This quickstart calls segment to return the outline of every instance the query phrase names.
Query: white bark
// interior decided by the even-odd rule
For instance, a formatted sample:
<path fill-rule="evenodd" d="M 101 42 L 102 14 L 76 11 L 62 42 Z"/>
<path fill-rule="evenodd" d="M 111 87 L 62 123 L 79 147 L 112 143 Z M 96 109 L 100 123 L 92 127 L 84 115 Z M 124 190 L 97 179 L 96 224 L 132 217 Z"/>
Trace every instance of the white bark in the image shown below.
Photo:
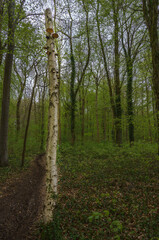
<path fill-rule="evenodd" d="M 50 9 L 46 9 L 45 14 L 47 38 L 47 51 L 48 59 L 49 81 L 49 106 L 48 127 L 48 134 L 47 151 L 46 155 L 47 161 L 47 176 L 46 187 L 47 185 L 46 192 L 46 199 L 44 213 L 44 222 L 48 222 L 52 219 L 53 211 L 55 204 L 55 198 L 57 194 L 57 176 L 56 155 L 57 150 L 58 132 L 58 83 L 56 69 L 56 62 L 54 46 L 54 39 L 52 36 L 53 29 L 52 26 L 52 16 L 51 11 Z M 52 32 L 51 30 L 52 27 Z M 49 31 L 47 30 L 50 29 Z"/>

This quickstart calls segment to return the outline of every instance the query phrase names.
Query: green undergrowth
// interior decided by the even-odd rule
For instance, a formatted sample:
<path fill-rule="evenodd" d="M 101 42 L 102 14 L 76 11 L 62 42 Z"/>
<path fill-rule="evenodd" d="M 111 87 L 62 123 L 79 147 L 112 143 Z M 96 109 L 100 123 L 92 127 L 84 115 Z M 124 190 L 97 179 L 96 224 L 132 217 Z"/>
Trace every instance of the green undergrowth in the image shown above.
<path fill-rule="evenodd" d="M 2 183 L 6 181 L 6 179 L 7 179 L 14 176 L 14 175 L 21 174 L 22 171 L 26 170 L 30 166 L 30 162 L 39 154 L 41 153 L 39 152 L 35 153 L 31 153 L 31 152 L 26 155 L 23 168 L 21 168 L 21 155 L 11 154 L 9 156 L 9 165 L 6 167 L 0 167 L 0 183 Z"/>
<path fill-rule="evenodd" d="M 157 155 L 157 146 L 145 143 L 138 143 L 132 147 L 126 146 L 119 148 L 109 144 L 88 144 L 84 146 L 78 146 L 73 147 L 68 144 L 64 144 L 59 148 L 58 153 L 59 179 L 59 191 L 56 208 L 55 208 L 53 221 L 51 225 L 41 228 L 42 239 L 71 240 L 134 240 L 140 239 L 143 240 L 155 240 L 159 239 L 159 159 Z"/>

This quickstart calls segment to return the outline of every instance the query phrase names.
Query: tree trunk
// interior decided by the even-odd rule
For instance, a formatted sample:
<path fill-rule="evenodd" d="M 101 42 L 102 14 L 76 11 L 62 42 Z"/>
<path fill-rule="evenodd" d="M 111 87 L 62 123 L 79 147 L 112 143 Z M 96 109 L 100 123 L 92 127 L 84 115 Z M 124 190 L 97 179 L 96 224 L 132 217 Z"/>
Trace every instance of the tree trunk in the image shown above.
<path fill-rule="evenodd" d="M 1 119 L 1 123 L 0 130 L 1 128 L 0 135 L 0 166 L 6 166 L 9 164 L 8 159 L 8 134 L 9 114 L 10 94 L 11 75 L 12 71 L 13 58 L 14 46 L 14 37 L 15 27 L 14 22 L 15 8 L 15 4 L 14 0 L 10 0 L 8 3 L 8 45 L 7 52 L 5 60 L 5 67 L 4 72 L 3 89 L 2 104 Z"/>
<path fill-rule="evenodd" d="M 118 38 L 119 32 L 118 20 L 119 14 L 119 5 L 117 1 L 117 7 L 115 4 L 114 0 L 112 0 L 112 4 L 114 13 L 113 17 L 114 21 L 114 36 L 115 54 L 115 70 L 114 68 L 115 74 L 115 96 L 116 114 L 115 123 L 116 139 L 116 143 L 119 147 L 121 145 L 122 141 L 122 131 L 121 120 L 122 116 L 121 103 L 121 91 L 120 87 L 119 70 L 119 66 L 120 62 L 119 57 L 119 36 Z"/>
<path fill-rule="evenodd" d="M 155 99 L 156 107 L 157 123 L 158 141 L 157 139 L 158 145 L 158 156 L 159 154 L 159 50 L 158 31 L 158 0 L 148 1 L 148 4 L 146 0 L 142 0 L 143 4 L 143 10 L 144 16 L 148 30 L 150 38 L 150 42 L 152 57 L 153 75 L 152 80 L 153 88 Z"/>
<path fill-rule="evenodd" d="M 58 102 L 59 100 L 58 109 L 58 143 L 61 144 L 61 110 L 60 97 L 61 91 L 60 93 L 61 77 L 61 55 L 60 48 L 58 40 L 55 40 L 55 44 L 57 52 L 58 60 L 58 79 L 59 89 Z M 54 0 L 54 22 L 55 32 L 57 31 L 56 22 L 56 13 L 57 11 L 56 0 Z"/>
<path fill-rule="evenodd" d="M 84 135 L 85 131 L 85 103 L 84 88 L 84 84 L 82 87 L 82 110 L 81 108 L 82 112 L 82 128 L 81 132 L 82 138 L 82 142 L 84 142 L 84 137 L 85 133 Z"/>
<path fill-rule="evenodd" d="M 106 141 L 106 134 L 107 136 L 106 131 L 106 120 L 107 110 L 106 106 L 105 106 L 102 111 L 102 122 L 103 136 L 103 140 Z M 103 83 L 103 94 L 102 95 L 103 99 L 103 103 L 106 104 L 105 98 L 104 85 L 104 80 Z"/>
<path fill-rule="evenodd" d="M 71 81 L 70 90 L 71 106 L 71 142 L 73 146 L 75 142 L 75 111 L 76 99 L 74 86 L 75 82 L 75 63 L 73 51 L 72 42 L 72 38 L 70 38 L 70 42 L 71 54 Z"/>
<path fill-rule="evenodd" d="M 70 33 L 70 38 L 69 36 L 70 41 L 71 63 L 71 78 L 70 89 L 71 107 L 71 141 L 73 146 L 75 142 L 75 116 L 76 100 L 77 94 L 79 90 L 79 88 L 82 82 L 86 71 L 89 63 L 90 57 L 90 38 L 89 34 L 88 17 L 88 11 L 86 8 L 84 1 L 82 1 L 84 10 L 86 14 L 86 29 L 87 39 L 88 51 L 86 61 L 83 69 L 77 86 L 75 90 L 75 60 L 73 51 L 72 38 L 72 22 L 71 20 Z M 70 18 L 72 19 L 70 12 L 69 10 Z"/>
<path fill-rule="evenodd" d="M 41 118 L 41 144 L 40 148 L 43 153 L 44 149 L 44 141 L 45 127 L 45 89 L 46 91 L 45 84 L 45 80 L 44 82 L 44 86 L 42 94 L 42 108 L 41 111 L 42 111 L 41 115 L 42 113 Z"/>
<path fill-rule="evenodd" d="M 34 95 L 35 89 L 38 77 L 37 72 L 36 74 L 33 88 L 30 102 L 29 107 L 26 126 L 24 137 L 23 148 L 22 154 L 21 165 L 22 168 L 24 166 L 24 162 L 25 158 L 26 147 L 28 132 L 30 121 L 31 111 Z"/>
<path fill-rule="evenodd" d="M 55 200 L 53 198 L 57 193 L 57 175 L 56 156 L 57 152 L 58 132 L 58 95 L 58 82 L 56 68 L 56 62 L 54 46 L 54 39 L 52 36 L 53 29 L 52 18 L 52 14 L 50 9 L 46 9 L 45 14 L 46 27 L 47 37 L 47 50 L 48 58 L 49 80 L 49 107 L 48 128 L 48 132 L 47 151 L 46 155 L 47 159 L 47 182 L 46 203 L 44 211 L 44 218 L 45 222 L 51 221 L 52 219 L 52 214 L 53 208 L 55 204 Z"/>
<path fill-rule="evenodd" d="M 96 115 L 96 122 L 97 136 L 97 141 L 98 143 L 100 139 L 99 138 L 99 124 L 98 109 L 98 78 L 96 81 L 96 97 L 95 101 Z"/>
<path fill-rule="evenodd" d="M 114 125 L 113 128 L 112 133 L 112 137 L 116 142 L 119 146 L 120 142 L 120 117 L 118 121 L 116 114 L 120 115 L 120 89 L 119 89 L 116 84 L 116 94 L 118 94 L 118 97 L 117 97 L 114 102 L 114 99 L 112 87 L 110 73 L 108 67 L 108 65 L 104 48 L 103 41 L 101 35 L 100 25 L 99 18 L 99 1 L 97 5 L 96 17 L 98 33 L 100 43 L 101 47 L 104 64 L 104 66 L 106 74 L 108 85 L 109 91 L 110 101 L 113 117 L 113 124 L 115 121 L 115 132 L 114 129 Z M 117 105 L 118 109 L 118 113 L 116 110 L 116 103 Z M 115 138 L 114 136 L 115 134 Z M 116 82 L 117 84 L 117 81 Z"/>
<path fill-rule="evenodd" d="M 149 138 L 152 144 L 152 136 L 151 123 L 149 109 L 149 103 L 150 99 L 149 94 L 149 90 L 148 86 L 149 86 L 147 79 L 148 78 L 145 78 L 146 86 L 146 97 L 147 105 L 146 103 L 147 114 L 148 122 L 149 134 Z"/>
<path fill-rule="evenodd" d="M 128 121 L 129 137 L 130 146 L 134 141 L 134 118 L 133 105 L 132 96 L 132 92 L 133 86 L 132 88 L 133 78 L 133 66 L 130 55 L 127 60 L 127 107 Z"/>
<path fill-rule="evenodd" d="M 2 30 L 3 16 L 4 2 L 3 0 L 0 0 L 0 66 L 1 66 L 3 58 L 3 52 L 5 45 L 3 45 L 2 40 Z"/>
<path fill-rule="evenodd" d="M 18 137 L 20 129 L 20 107 L 23 94 L 26 83 L 26 74 L 25 77 L 24 81 L 21 85 L 21 89 L 19 94 L 16 108 L 16 123 L 17 137 Z"/>

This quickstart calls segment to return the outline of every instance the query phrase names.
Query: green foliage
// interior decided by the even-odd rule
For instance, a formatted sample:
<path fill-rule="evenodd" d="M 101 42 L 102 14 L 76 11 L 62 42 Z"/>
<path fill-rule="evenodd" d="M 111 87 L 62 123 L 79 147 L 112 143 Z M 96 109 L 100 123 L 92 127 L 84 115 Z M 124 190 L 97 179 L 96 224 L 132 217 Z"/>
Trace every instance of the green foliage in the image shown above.
<path fill-rule="evenodd" d="M 60 146 L 58 150 L 58 163 L 60 170 L 59 192 L 55 212 L 58 216 L 58 228 L 57 232 L 60 232 L 62 239 L 75 240 L 79 239 L 98 240 L 104 239 L 113 240 L 118 240 L 122 239 L 127 240 L 135 240 L 139 237 L 144 240 L 155 239 L 159 234 L 157 209 L 158 209 L 159 194 L 157 186 L 159 182 L 158 173 L 159 169 L 158 158 L 156 155 L 157 146 L 149 144 L 143 143 L 136 144 L 130 148 L 127 144 L 120 148 L 116 147 L 111 144 L 95 144 L 89 143 L 84 146 L 76 145 L 74 148 L 67 143 Z M 55 219 L 54 224 L 57 223 Z"/>
<path fill-rule="evenodd" d="M 58 210 L 57 210 L 54 215 L 53 217 L 53 221 L 47 224 L 44 224 L 42 221 L 38 228 L 39 229 L 37 233 L 37 240 L 52 240 L 54 239 L 59 240 L 63 240 L 61 233 L 59 219 Z"/>

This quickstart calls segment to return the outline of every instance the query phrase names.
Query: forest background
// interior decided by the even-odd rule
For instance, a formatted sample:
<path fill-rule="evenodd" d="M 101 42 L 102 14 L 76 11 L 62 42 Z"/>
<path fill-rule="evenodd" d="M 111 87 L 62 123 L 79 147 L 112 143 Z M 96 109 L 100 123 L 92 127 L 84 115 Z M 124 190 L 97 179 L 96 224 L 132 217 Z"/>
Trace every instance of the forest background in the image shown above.
<path fill-rule="evenodd" d="M 146 10 L 139 1 L 58 1 L 51 4 L 54 14 L 54 27 L 59 35 L 56 45 L 60 91 L 59 98 L 59 144 L 66 141 L 70 143 L 91 141 L 102 142 L 114 142 L 119 146 L 123 144 L 144 141 L 152 143 L 158 142 L 158 116 L 157 111 L 158 105 L 157 78 L 157 73 L 154 73 L 153 55 L 158 54 L 158 41 L 157 0 L 150 7 L 150 0 Z M 0 99 L 2 103 L 1 111 L 1 149 L 9 147 L 6 151 L 11 161 L 15 158 L 20 161 L 24 146 L 23 138 L 27 136 L 26 156 L 42 151 L 46 148 L 48 105 L 48 86 L 46 56 L 44 48 L 45 42 L 43 9 L 50 4 L 45 2 L 13 1 L 1 1 L 0 49 Z M 149 22 L 154 21 L 153 27 L 149 27 Z M 7 118 L 7 108 L 9 108 L 9 122 Z M 29 133 L 25 133 L 29 125 Z M 6 60 L 9 55 L 12 59 Z M 8 129 L 8 140 L 7 137 L 7 127 Z"/>
<path fill-rule="evenodd" d="M 159 128 L 159 79 L 158 0 L 144 0 L 140 1 L 122 0 L 96 0 L 92 1 L 86 0 L 33 1 L 27 0 L 0 0 L 0 114 L 1 118 L 0 127 L 0 165 L 8 167 L 0 169 L 0 177 L 3 182 L 14 171 L 27 166 L 34 155 L 45 153 L 47 145 L 48 127 L 49 89 L 44 9 L 51 7 L 53 15 L 54 32 L 59 35 L 55 42 L 59 96 L 58 122 L 59 126 L 58 143 L 58 165 L 60 169 L 59 190 L 57 209 L 55 209 L 55 221 L 42 230 L 42 239 L 52 239 L 55 234 L 57 239 L 61 239 L 58 234 L 63 235 L 65 239 L 158 239 L 159 234 L 158 223 L 158 187 L 159 182 L 158 178 Z M 72 224 L 68 224 L 68 218 Z"/>

